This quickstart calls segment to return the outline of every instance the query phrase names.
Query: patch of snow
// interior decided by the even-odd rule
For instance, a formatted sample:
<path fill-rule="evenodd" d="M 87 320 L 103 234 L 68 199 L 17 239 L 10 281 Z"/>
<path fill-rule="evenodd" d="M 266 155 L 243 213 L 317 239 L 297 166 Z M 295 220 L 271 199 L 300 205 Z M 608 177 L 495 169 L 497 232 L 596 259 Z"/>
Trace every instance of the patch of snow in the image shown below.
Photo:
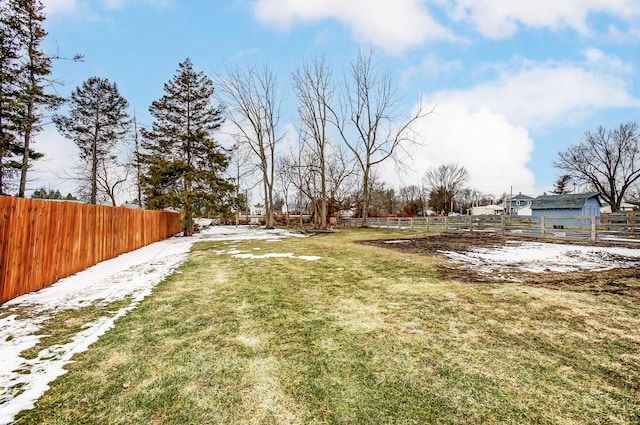
<path fill-rule="evenodd" d="M 299 256 L 295 258 L 301 259 L 307 261 L 316 261 L 321 259 L 323 257 L 315 256 Z"/>
<path fill-rule="evenodd" d="M 200 241 L 227 241 L 231 244 L 244 240 L 279 240 L 289 237 L 305 237 L 285 230 L 267 230 L 256 227 L 213 226 L 189 238 L 173 238 L 158 242 L 95 265 L 39 291 L 24 295 L 4 303 L 0 308 L 0 401 L 0 425 L 11 423 L 16 414 L 23 410 L 33 408 L 35 402 L 47 389 L 50 382 L 65 373 L 64 367 L 76 353 L 84 351 L 112 326 L 116 320 L 135 308 L 150 293 L 155 286 L 185 261 L 193 243 Z M 132 302 L 111 317 L 101 317 L 93 322 L 85 324 L 80 332 L 73 337 L 71 342 L 46 348 L 29 360 L 20 357 L 20 353 L 37 345 L 43 335 L 35 335 L 46 320 L 60 312 L 95 305 L 104 305 L 130 297 Z M 236 255 L 243 255 L 240 251 L 236 250 Z"/>
<path fill-rule="evenodd" d="M 542 273 L 546 271 L 562 272 L 583 271 L 600 271 L 618 268 L 636 267 L 640 259 L 640 249 L 613 247 L 583 246 L 551 243 L 509 241 L 505 246 L 490 248 L 471 248 L 462 253 L 446 251 L 442 251 L 451 261 L 472 266 L 476 271 L 487 274 L 503 272 L 523 271 L 537 273 Z"/>

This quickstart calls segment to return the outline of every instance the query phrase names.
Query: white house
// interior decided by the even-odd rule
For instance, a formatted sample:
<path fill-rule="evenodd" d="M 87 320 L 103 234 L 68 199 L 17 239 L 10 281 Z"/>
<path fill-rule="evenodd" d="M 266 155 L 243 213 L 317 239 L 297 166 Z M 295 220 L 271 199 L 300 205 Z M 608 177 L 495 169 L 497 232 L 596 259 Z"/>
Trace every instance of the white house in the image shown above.
<path fill-rule="evenodd" d="M 529 211 L 529 215 L 531 215 L 530 209 L 528 210 L 522 208 L 530 207 L 534 198 L 527 195 L 523 195 L 520 191 L 517 195 L 513 196 L 510 201 L 507 199 L 504 200 L 505 208 L 508 208 L 507 214 L 514 215 L 528 215 L 525 212 Z M 526 214 L 521 214 L 520 211 L 522 211 Z"/>
<path fill-rule="evenodd" d="M 484 206 L 477 206 L 471 208 L 471 215 L 502 215 L 504 212 L 504 207 L 499 205 L 488 205 Z"/>
<path fill-rule="evenodd" d="M 256 204 L 251 207 L 250 214 L 256 216 L 260 216 L 265 214 L 265 206 L 259 203 L 257 204 Z"/>

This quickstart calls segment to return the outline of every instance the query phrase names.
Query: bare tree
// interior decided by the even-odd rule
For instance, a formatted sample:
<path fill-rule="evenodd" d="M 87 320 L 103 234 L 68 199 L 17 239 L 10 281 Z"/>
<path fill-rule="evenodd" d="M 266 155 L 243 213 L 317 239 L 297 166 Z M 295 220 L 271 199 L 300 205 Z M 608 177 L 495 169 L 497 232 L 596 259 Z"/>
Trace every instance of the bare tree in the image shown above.
<path fill-rule="evenodd" d="M 347 201 L 351 188 L 357 185 L 357 175 L 356 164 L 351 160 L 346 147 L 330 144 L 328 151 L 327 173 L 328 181 L 327 179 L 330 212 L 336 214 L 339 209 L 343 209 L 350 206 Z"/>
<path fill-rule="evenodd" d="M 416 185 L 408 185 L 400 188 L 398 195 L 400 204 L 403 206 L 404 213 L 410 216 L 414 216 L 422 213 L 423 216 L 426 212 L 426 197 L 423 188 Z"/>
<path fill-rule="evenodd" d="M 469 210 L 475 206 L 486 205 L 490 204 L 493 200 L 492 195 L 483 194 L 481 191 L 475 188 L 464 188 L 459 191 L 456 197 L 456 201 L 458 206 L 461 210 Z"/>
<path fill-rule="evenodd" d="M 456 163 L 451 163 L 430 168 L 423 177 L 425 185 L 430 188 L 430 201 L 433 208 L 437 211 L 444 211 L 448 213 L 453 211 L 453 202 L 456 197 L 470 179 L 470 174 L 466 168 Z"/>
<path fill-rule="evenodd" d="M 292 172 L 292 165 L 289 157 L 280 156 L 277 161 L 276 171 L 277 179 L 283 200 L 283 204 L 285 211 L 285 217 L 287 228 L 290 224 L 289 220 L 290 216 L 290 206 L 289 199 L 290 189 L 293 183 Z"/>
<path fill-rule="evenodd" d="M 362 175 L 362 225 L 367 227 L 368 207 L 370 199 L 370 188 L 371 174 L 375 166 L 391 158 L 397 160 L 398 151 L 406 144 L 415 142 L 412 124 L 432 111 L 425 112 L 422 99 L 418 99 L 415 111 L 407 116 L 400 113 L 400 100 L 390 72 L 379 72 L 373 61 L 373 53 L 369 50 L 361 50 L 345 74 L 339 109 L 330 107 L 332 120 L 344 142 L 354 155 Z"/>
<path fill-rule="evenodd" d="M 640 131 L 637 123 L 629 122 L 611 130 L 600 127 L 594 131 L 585 132 L 582 143 L 571 146 L 564 152 L 559 153 L 559 160 L 554 162 L 554 166 L 564 171 L 572 178 L 578 182 L 585 183 L 591 188 L 599 192 L 605 201 L 609 203 L 613 212 L 618 212 L 625 194 L 640 177 Z"/>
<path fill-rule="evenodd" d="M 274 228 L 273 205 L 273 190 L 275 178 L 276 144 L 283 136 L 279 134 L 280 102 L 276 76 L 266 63 L 261 69 L 251 66 L 242 69 L 238 67 L 227 67 L 226 71 L 227 77 L 219 79 L 218 85 L 223 98 L 221 100 L 227 107 L 225 111 L 227 119 L 236 129 L 235 137 L 250 148 L 256 160 L 256 164 L 261 172 L 265 199 L 266 228 Z"/>
<path fill-rule="evenodd" d="M 302 198 L 304 196 L 309 197 L 309 193 L 305 191 L 305 179 L 308 174 L 303 169 L 302 160 L 303 152 L 301 148 L 296 155 L 293 151 L 288 155 L 279 157 L 277 161 L 277 173 L 280 187 L 283 193 L 285 200 L 285 205 L 287 212 L 286 216 L 287 226 L 290 224 L 289 219 L 291 208 L 289 200 L 290 189 L 292 185 L 297 191 L 297 207 L 299 211 L 299 224 L 302 228 L 303 223 L 302 208 L 303 201 Z"/>
<path fill-rule="evenodd" d="M 136 199 L 136 203 L 140 209 L 143 207 L 141 179 L 142 177 L 142 165 L 140 161 L 140 155 L 141 151 L 138 128 L 137 120 L 136 115 L 134 110 L 134 114 L 132 122 L 133 124 L 133 140 L 134 144 L 133 149 L 133 157 L 129 162 L 130 166 L 135 169 L 135 177 Z"/>
<path fill-rule="evenodd" d="M 326 63 L 324 59 L 317 58 L 309 63 L 303 63 L 293 74 L 294 87 L 297 99 L 297 108 L 303 142 L 308 142 L 309 158 L 309 165 L 315 165 L 315 167 L 307 167 L 309 171 L 317 175 L 317 180 L 319 192 L 317 199 L 313 204 L 318 204 L 319 228 L 327 228 L 328 205 L 329 201 L 327 194 L 327 155 L 328 143 L 329 109 L 333 100 L 332 73 L 331 69 Z"/>
<path fill-rule="evenodd" d="M 634 188 L 632 190 L 630 195 L 630 199 L 637 204 L 640 203 L 640 184 L 636 184 Z"/>
<path fill-rule="evenodd" d="M 250 154 L 242 143 L 237 142 L 233 144 L 231 149 L 232 153 L 228 172 L 235 185 L 235 198 L 234 202 L 235 214 L 235 225 L 238 226 L 240 219 L 240 210 L 248 208 L 246 197 L 241 194 L 243 194 L 241 186 L 244 179 L 255 171 L 255 168 L 251 166 L 247 167 L 250 158 Z"/>
<path fill-rule="evenodd" d="M 117 156 L 111 155 L 112 156 L 101 158 L 99 160 L 99 170 L 96 175 L 96 180 L 98 191 L 108 196 L 115 208 L 116 205 L 116 194 L 119 187 L 129 179 L 130 165 L 119 163 Z"/>

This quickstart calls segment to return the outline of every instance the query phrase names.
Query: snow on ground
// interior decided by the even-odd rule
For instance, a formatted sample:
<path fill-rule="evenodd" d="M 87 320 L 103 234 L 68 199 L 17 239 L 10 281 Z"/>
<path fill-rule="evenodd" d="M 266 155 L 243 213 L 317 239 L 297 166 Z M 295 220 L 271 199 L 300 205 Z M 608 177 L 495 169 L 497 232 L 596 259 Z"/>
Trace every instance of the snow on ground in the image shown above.
<path fill-rule="evenodd" d="M 270 230 L 245 226 L 239 227 L 219 226 L 207 229 L 193 237 L 167 239 L 103 262 L 74 275 L 60 280 L 53 285 L 36 292 L 24 295 L 4 303 L 0 308 L 0 424 L 10 423 L 19 411 L 33 408 L 35 401 L 49 388 L 48 383 L 65 373 L 64 367 L 76 353 L 84 351 L 103 334 L 113 326 L 115 320 L 135 308 L 142 299 L 151 293 L 152 288 L 184 262 L 190 249 L 194 242 L 206 240 L 235 241 L 260 239 L 275 242 L 287 237 L 302 236 L 282 230 Z M 53 346 L 41 351 L 34 360 L 20 357 L 20 353 L 35 346 L 44 335 L 36 335 L 43 323 L 56 314 L 65 311 L 95 305 L 104 305 L 130 297 L 131 303 L 111 317 L 103 317 L 84 325 L 81 331 L 68 343 Z M 317 257 L 297 257 L 289 252 L 277 256 L 309 260 Z M 242 256 L 239 258 L 260 258 L 260 256 Z"/>
<path fill-rule="evenodd" d="M 560 272 L 585 271 L 600 271 L 621 268 L 637 267 L 640 260 L 640 249 L 615 247 L 588 246 L 534 242 L 508 241 L 506 245 L 500 247 L 486 248 L 471 248 L 464 253 L 448 251 L 442 251 L 451 261 L 472 267 L 478 272 L 488 274 L 523 271 L 537 273 L 542 273 L 547 271 Z"/>

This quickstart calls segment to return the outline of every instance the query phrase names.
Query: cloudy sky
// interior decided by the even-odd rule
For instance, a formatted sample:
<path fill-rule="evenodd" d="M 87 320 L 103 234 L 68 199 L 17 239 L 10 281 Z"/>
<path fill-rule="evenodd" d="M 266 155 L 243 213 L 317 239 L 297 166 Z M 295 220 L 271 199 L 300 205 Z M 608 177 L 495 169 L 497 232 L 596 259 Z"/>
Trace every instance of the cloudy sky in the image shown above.
<path fill-rule="evenodd" d="M 394 167 L 385 167 L 377 173 L 392 185 L 417 184 L 428 167 L 454 161 L 467 167 L 472 177 L 471 185 L 487 193 L 521 192 L 536 196 L 551 189 L 559 174 L 552 164 L 560 151 L 580 141 L 585 131 L 640 120 L 640 0 L 225 0 L 43 0 L 48 14 L 46 48 L 63 56 L 84 55 L 84 62 L 56 61 L 53 76 L 66 84 L 57 91 L 64 96 L 89 77 L 96 76 L 115 81 L 143 126 L 151 123 L 147 107 L 163 94 L 163 85 L 175 74 L 178 64 L 189 56 L 196 68 L 212 75 L 223 74 L 225 65 L 268 63 L 278 73 L 284 98 L 285 122 L 295 122 L 289 76 L 300 62 L 322 54 L 339 75 L 361 46 L 373 48 L 378 67 L 392 71 L 398 84 L 398 93 L 407 112 L 414 108 L 418 93 L 436 110 L 417 125 L 422 144 L 411 147 L 409 171 L 397 176 Z M 37 147 L 49 157 L 38 165 L 31 187 L 60 185 L 56 177 L 76 153 L 74 146 L 50 127 L 37 138 Z"/>

